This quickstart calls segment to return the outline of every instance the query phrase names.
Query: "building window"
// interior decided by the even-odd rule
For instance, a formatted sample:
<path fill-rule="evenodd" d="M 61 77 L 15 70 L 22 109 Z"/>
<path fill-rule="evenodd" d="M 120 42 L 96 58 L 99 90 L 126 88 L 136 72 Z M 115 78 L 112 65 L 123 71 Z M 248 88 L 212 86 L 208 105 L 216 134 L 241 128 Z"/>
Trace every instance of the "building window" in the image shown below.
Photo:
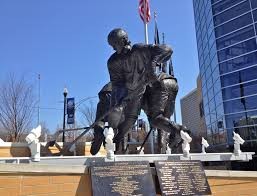
<path fill-rule="evenodd" d="M 207 27 L 208 31 L 213 30 L 213 20 L 212 13 L 211 9 L 210 9 L 206 17 L 206 19 Z"/>
<path fill-rule="evenodd" d="M 214 111 L 216 107 L 215 103 L 215 99 L 214 98 L 210 100 L 209 103 L 210 110 L 210 114 L 214 113 Z M 215 115 L 216 116 L 216 112 Z M 215 117 L 215 118 L 216 118 L 217 117 Z M 213 121 L 212 120 L 212 122 L 213 122 Z"/>
<path fill-rule="evenodd" d="M 253 10 L 253 15 L 255 23 L 257 20 L 257 8 L 254 12 Z"/>
<path fill-rule="evenodd" d="M 217 93 L 215 97 L 216 106 L 217 106 L 223 103 L 222 95 L 221 91 Z"/>
<path fill-rule="evenodd" d="M 216 123 L 213 123 L 212 126 L 213 140 L 214 144 L 219 144 L 220 143 L 219 138 L 219 131 L 218 131 Z"/>
<path fill-rule="evenodd" d="M 215 95 L 222 90 L 221 89 L 220 81 L 221 80 L 217 79 L 214 84 L 213 86 L 214 88 L 214 93 Z"/>
<path fill-rule="evenodd" d="M 249 126 L 241 127 L 237 127 L 229 129 L 228 130 L 231 134 L 232 136 L 233 131 L 239 134 L 240 134 L 241 137 L 245 140 L 256 140 L 257 138 L 257 126 L 255 125 L 251 125 Z M 244 147 L 247 147 L 247 144 L 249 145 L 249 143 L 246 143 L 245 142 Z M 249 146 L 250 147 L 254 149 L 253 145 Z M 232 138 L 231 139 L 232 141 Z"/>
<path fill-rule="evenodd" d="M 223 144 L 227 142 L 227 138 L 226 133 L 227 135 L 226 131 L 221 131 L 223 132 L 219 132 L 220 144 Z"/>
<path fill-rule="evenodd" d="M 206 84 L 208 95 L 209 96 L 213 94 L 213 91 L 212 93 L 210 92 L 209 92 L 213 85 L 212 79 L 210 76 L 209 79 L 208 79 Z M 209 101 L 211 98 L 213 97 L 209 97 Z"/>
<path fill-rule="evenodd" d="M 202 53 L 198 53 L 200 54 L 199 61 L 199 62 L 202 68 L 204 65 L 203 54 Z M 203 68 L 203 70 L 204 70 L 204 69 Z"/>
<path fill-rule="evenodd" d="M 210 116 L 208 115 L 204 117 L 206 118 L 205 119 L 206 125 L 209 125 L 210 123 Z M 206 113 L 205 112 L 205 114 L 206 114 Z"/>
<path fill-rule="evenodd" d="M 218 65 L 218 58 L 216 52 L 216 47 L 214 43 L 214 48 L 213 46 L 210 52 L 210 54 L 213 54 L 212 58 L 213 57 L 212 59 L 211 57 L 211 65 L 212 69 L 216 68 Z"/>
<path fill-rule="evenodd" d="M 230 114 L 225 116 L 226 120 L 226 122 L 227 128 L 240 127 L 250 125 L 256 125 L 257 121 L 256 122 L 257 110 L 253 111 L 247 112 L 243 112 L 234 114 Z"/>
<path fill-rule="evenodd" d="M 214 4 L 222 0 L 211 0 L 211 3 Z"/>
<path fill-rule="evenodd" d="M 242 97 L 238 99 L 234 100 L 226 101 L 224 103 L 224 107 L 225 113 L 232 113 L 241 112 L 247 110 L 257 110 L 257 97 L 256 95 L 254 96 L 246 97 Z"/>
<path fill-rule="evenodd" d="M 208 126 L 207 129 L 207 140 L 209 144 L 213 144 L 213 132 L 211 126 Z"/>
<path fill-rule="evenodd" d="M 221 49 L 225 47 L 227 47 L 231 45 L 252 37 L 255 35 L 253 25 L 251 25 L 243 29 L 236 32 L 230 34 L 219 39 L 217 39 L 217 49 Z"/>
<path fill-rule="evenodd" d="M 203 96 L 207 95 L 207 89 L 205 84 L 202 88 L 202 92 Z M 206 103 L 205 102 L 205 104 L 206 104 Z"/>
<path fill-rule="evenodd" d="M 251 13 L 248 13 L 244 15 L 229 22 L 225 23 L 222 25 L 215 28 L 216 38 L 222 37 L 221 36 L 229 33 L 243 27 L 248 25 L 252 23 L 252 18 Z"/>
<path fill-rule="evenodd" d="M 204 93 L 203 96 L 203 103 L 204 105 L 208 104 L 208 103 L 207 90 L 205 95 Z M 207 112 L 204 113 L 207 114 L 209 112 L 205 113 Z M 204 85 L 204 87 L 205 87 L 205 86 Z M 204 92 L 204 91 L 203 90 L 203 92 Z"/>
<path fill-rule="evenodd" d="M 206 55 L 206 53 L 205 49 L 206 47 L 208 51 L 208 38 L 206 33 L 203 37 L 203 45 L 204 51 L 204 55 Z"/>
<path fill-rule="evenodd" d="M 257 126 L 253 125 L 254 126 L 242 127 L 238 128 L 238 132 L 240 135 L 240 136 L 246 140 L 256 140 L 257 138 Z M 248 120 L 252 120 L 254 119 L 250 119 Z M 256 122 L 256 119 L 255 120 Z"/>
<path fill-rule="evenodd" d="M 221 76 L 221 86 L 224 87 L 236 84 L 243 82 L 249 81 L 251 80 L 255 80 L 257 77 L 257 66 L 253 66 L 255 67 L 251 67 L 247 69 L 245 69 L 240 71 L 225 75 Z"/>
<path fill-rule="evenodd" d="M 222 103 L 221 105 L 217 106 L 216 111 L 217 114 L 217 118 L 220 118 L 224 116 L 224 112 L 223 105 Z"/>
<path fill-rule="evenodd" d="M 245 97 L 246 96 L 254 94 L 257 94 L 257 80 L 253 81 L 244 83 L 234 86 L 222 89 L 224 100 L 228 100 L 229 99 L 241 97 L 242 92 L 244 92 Z"/>
<path fill-rule="evenodd" d="M 215 35 L 214 31 L 211 31 L 209 38 L 209 46 L 213 46 L 215 42 L 216 38 L 215 40 Z"/>
<path fill-rule="evenodd" d="M 219 62 L 225 61 L 225 60 L 236 57 L 249 52 L 253 51 L 257 49 L 257 45 L 255 37 L 254 39 L 251 39 L 232 46 L 228 48 L 218 51 L 218 58 Z"/>
<path fill-rule="evenodd" d="M 251 0 L 251 3 L 252 9 L 257 8 L 257 1 L 255 0 Z"/>
<path fill-rule="evenodd" d="M 213 79 L 214 83 L 219 77 L 219 69 L 217 65 L 215 69 L 213 67 L 214 70 L 212 74 Z M 216 94 L 216 93 L 215 92 L 215 94 Z"/>
<path fill-rule="evenodd" d="M 216 123 L 217 119 L 217 118 L 215 110 L 214 111 L 210 113 L 211 123 L 215 123 L 215 125 L 216 125 L 215 121 Z"/>
<path fill-rule="evenodd" d="M 227 10 L 224 12 L 215 16 L 214 17 L 214 25 L 216 26 L 225 22 L 229 20 L 245 13 L 250 10 L 250 6 L 249 1 L 244 1 L 246 2 L 241 3 L 236 6 L 232 7 L 231 9 Z"/>
<path fill-rule="evenodd" d="M 210 58 L 209 54 L 206 54 L 205 63 L 207 66 L 210 66 L 211 62 L 210 63 Z"/>
<path fill-rule="evenodd" d="M 212 99 L 214 96 L 213 87 L 211 87 L 208 91 L 208 95 L 209 99 Z"/>
<path fill-rule="evenodd" d="M 242 2 L 242 0 L 223 0 L 218 3 L 214 5 L 213 4 L 212 10 L 213 8 L 213 13 L 214 15 L 220 12 L 221 12 L 226 9 L 240 2 Z"/>
<path fill-rule="evenodd" d="M 257 65 L 257 52 L 254 52 L 249 54 L 230 60 L 220 64 L 220 74 L 224 74 L 230 72 L 240 69 L 250 66 L 255 65 Z"/>

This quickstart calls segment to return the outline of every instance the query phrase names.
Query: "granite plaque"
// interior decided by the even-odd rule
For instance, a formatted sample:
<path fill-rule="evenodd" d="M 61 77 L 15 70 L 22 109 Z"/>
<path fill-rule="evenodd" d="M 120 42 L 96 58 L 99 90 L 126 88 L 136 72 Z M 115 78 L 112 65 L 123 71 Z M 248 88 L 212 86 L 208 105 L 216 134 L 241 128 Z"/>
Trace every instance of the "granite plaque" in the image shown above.
<path fill-rule="evenodd" d="M 187 195 L 210 195 L 211 191 L 205 174 L 202 165 L 200 161 L 156 161 L 155 164 L 156 169 L 162 195 Z"/>
<path fill-rule="evenodd" d="M 90 168 L 91 174 L 92 188 L 93 196 L 104 196 L 104 195 L 108 196 L 112 195 L 115 196 L 122 195 L 155 196 L 156 194 L 155 188 L 152 177 L 148 161 L 138 161 L 136 162 L 108 162 L 96 163 L 92 164 Z"/>

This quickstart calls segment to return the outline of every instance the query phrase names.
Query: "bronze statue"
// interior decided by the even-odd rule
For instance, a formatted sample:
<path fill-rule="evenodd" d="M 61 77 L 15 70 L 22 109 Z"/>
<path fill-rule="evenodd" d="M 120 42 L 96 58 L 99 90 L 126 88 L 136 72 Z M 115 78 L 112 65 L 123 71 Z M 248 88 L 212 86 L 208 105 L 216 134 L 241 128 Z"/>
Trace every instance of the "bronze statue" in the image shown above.
<path fill-rule="evenodd" d="M 103 132 L 104 130 L 105 122 L 107 122 L 107 117 L 106 117 L 102 119 L 98 119 L 101 118 L 106 113 L 110 110 L 111 94 L 112 89 L 111 82 L 109 82 L 102 88 L 98 94 L 99 100 L 98 104 L 97 105 L 96 117 L 94 118 L 97 120 L 99 120 L 94 127 L 94 137 L 93 141 L 91 145 L 90 153 L 93 155 L 97 154 L 100 149 L 101 146 L 105 139 Z"/>
<path fill-rule="evenodd" d="M 175 133 L 177 133 L 181 130 L 187 130 L 184 126 L 173 123 L 169 119 L 173 112 L 175 100 L 178 88 L 176 79 L 166 74 L 160 74 L 158 77 L 155 72 L 156 67 L 162 63 L 168 61 L 171 56 L 172 52 L 171 48 L 165 45 L 136 44 L 132 46 L 129 40 L 126 32 L 122 29 L 118 28 L 111 31 L 108 36 L 108 43 L 112 46 L 115 51 L 108 60 L 108 68 L 112 89 L 111 93 L 109 92 L 107 100 L 111 101 L 111 107 L 115 108 L 108 116 L 109 125 L 117 131 L 113 141 L 116 143 L 116 149 L 120 150 L 119 147 L 125 135 L 135 123 L 142 106 L 148 116 L 150 124 L 154 127 L 158 128 L 166 132 L 171 133 L 171 138 L 175 137 Z M 104 139 L 102 132 L 103 132 L 103 126 L 95 126 L 95 138 L 92 144 L 91 151 L 92 154 L 96 154 L 98 151 Z M 98 108 L 99 114 L 105 112 L 107 108 L 103 109 Z M 107 102 L 100 99 L 98 107 L 101 107 L 102 103 Z M 144 96 L 144 105 L 143 102 L 143 94 Z M 108 97 L 110 93 L 112 97 Z M 125 102 L 126 104 L 120 104 Z"/>
<path fill-rule="evenodd" d="M 158 77 L 158 81 L 157 81 L 152 85 L 148 85 L 144 94 L 142 108 L 147 115 L 150 123 L 155 115 L 156 114 L 162 114 L 165 118 L 170 119 L 170 118 L 174 111 L 175 101 L 176 96 L 178 91 L 178 86 L 176 78 L 172 75 L 168 75 L 167 73 L 160 73 Z M 104 115 L 110 108 L 111 92 L 112 90 L 110 82 L 104 86 L 98 94 L 99 98 L 99 102 L 97 105 L 96 119 Z M 167 141 L 171 148 L 175 149 L 180 141 L 180 136 L 177 135 L 177 133 L 172 132 L 168 136 L 168 132 L 158 129 L 158 153 L 166 153 L 166 147 Z M 105 122 L 107 122 L 107 118 L 105 118 L 100 120 L 94 128 L 94 138 L 91 147 L 90 151 L 93 156 L 99 151 L 101 146 L 104 142 L 104 134 L 103 136 L 104 126 Z M 125 150 L 125 146 L 122 146 L 122 150 L 126 151 Z M 154 127 L 159 127 L 158 125 Z M 187 128 L 183 128 L 184 130 Z"/>
<path fill-rule="evenodd" d="M 166 153 L 166 149 L 167 139 L 170 147 L 172 148 L 176 147 L 180 141 L 180 136 L 178 137 L 176 136 L 180 134 L 180 130 L 183 130 L 189 133 L 191 132 L 184 126 L 177 124 L 171 121 L 170 118 L 173 115 L 175 106 L 175 100 L 177 95 L 178 89 L 177 79 L 173 76 L 166 73 L 162 72 L 158 75 L 158 80 L 151 85 L 147 86 L 146 91 L 144 95 L 143 109 L 148 117 L 149 122 L 151 126 L 158 129 L 158 153 Z M 169 137 L 167 136 L 169 132 Z"/>
<path fill-rule="evenodd" d="M 125 31 L 119 28 L 111 31 L 108 36 L 108 42 L 116 52 L 108 59 L 108 69 L 110 76 L 110 80 L 112 84 L 111 104 L 112 106 L 119 105 L 129 94 L 137 92 L 130 100 L 126 100 L 126 107 L 122 108 L 118 111 L 110 114 L 108 119 L 109 125 L 115 129 L 119 129 L 116 136 L 115 134 L 114 141 L 119 148 L 119 143 L 123 140 L 124 136 L 135 123 L 140 111 L 142 103 L 142 98 L 147 84 L 158 79 L 155 73 L 155 69 L 158 64 L 165 62 L 171 57 L 172 52 L 171 48 L 166 45 L 156 45 L 136 44 L 132 46 Z M 117 118 L 118 114 L 120 113 L 120 118 Z"/>

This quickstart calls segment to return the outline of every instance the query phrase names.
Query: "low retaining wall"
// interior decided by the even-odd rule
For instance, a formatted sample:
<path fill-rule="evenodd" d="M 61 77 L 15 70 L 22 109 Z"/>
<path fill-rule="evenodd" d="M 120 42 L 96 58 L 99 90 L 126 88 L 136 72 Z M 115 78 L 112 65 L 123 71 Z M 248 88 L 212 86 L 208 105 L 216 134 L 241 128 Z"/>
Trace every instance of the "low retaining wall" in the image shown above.
<path fill-rule="evenodd" d="M 91 195 L 91 188 L 89 177 L 88 175 L 80 175 L 58 174 L 47 173 L 37 174 L 32 174 L 28 173 L 18 174 L 13 173 L 11 174 L 0 174 L 0 195 L 5 196 L 27 196 L 32 195 L 37 196 L 35 195 L 42 196 L 58 196 L 56 195 L 65 196 L 80 196 Z"/>
<path fill-rule="evenodd" d="M 0 143 L 0 157 L 29 157 L 31 156 L 29 147 L 28 146 L 26 143 L 18 143 L 6 142 L 4 143 Z"/>
<path fill-rule="evenodd" d="M 73 166 L 41 165 L 21 164 L 17 165 L 11 164 L 0 164 L 0 195 L 21 196 L 61 196 L 91 196 L 92 194 L 90 175 L 89 175 L 87 166 Z M 224 195 L 228 196 L 243 195 L 256 195 L 257 191 L 257 172 L 241 171 L 227 171 L 205 170 L 212 191 L 212 195 Z"/>

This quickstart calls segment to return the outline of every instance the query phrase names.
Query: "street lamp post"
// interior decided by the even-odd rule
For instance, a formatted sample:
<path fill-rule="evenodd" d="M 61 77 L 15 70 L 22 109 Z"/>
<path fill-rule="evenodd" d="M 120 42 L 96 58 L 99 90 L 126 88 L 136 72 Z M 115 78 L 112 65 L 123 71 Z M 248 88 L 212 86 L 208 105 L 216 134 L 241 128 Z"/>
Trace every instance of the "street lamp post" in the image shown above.
<path fill-rule="evenodd" d="M 65 120 L 66 115 L 66 111 L 67 97 L 68 92 L 67 88 L 64 88 L 63 94 L 64 96 L 64 108 L 63 123 L 63 130 L 65 130 L 66 126 L 66 120 L 65 122 L 66 118 Z M 65 132 L 63 132 L 62 142 L 64 143 L 65 141 Z"/>

